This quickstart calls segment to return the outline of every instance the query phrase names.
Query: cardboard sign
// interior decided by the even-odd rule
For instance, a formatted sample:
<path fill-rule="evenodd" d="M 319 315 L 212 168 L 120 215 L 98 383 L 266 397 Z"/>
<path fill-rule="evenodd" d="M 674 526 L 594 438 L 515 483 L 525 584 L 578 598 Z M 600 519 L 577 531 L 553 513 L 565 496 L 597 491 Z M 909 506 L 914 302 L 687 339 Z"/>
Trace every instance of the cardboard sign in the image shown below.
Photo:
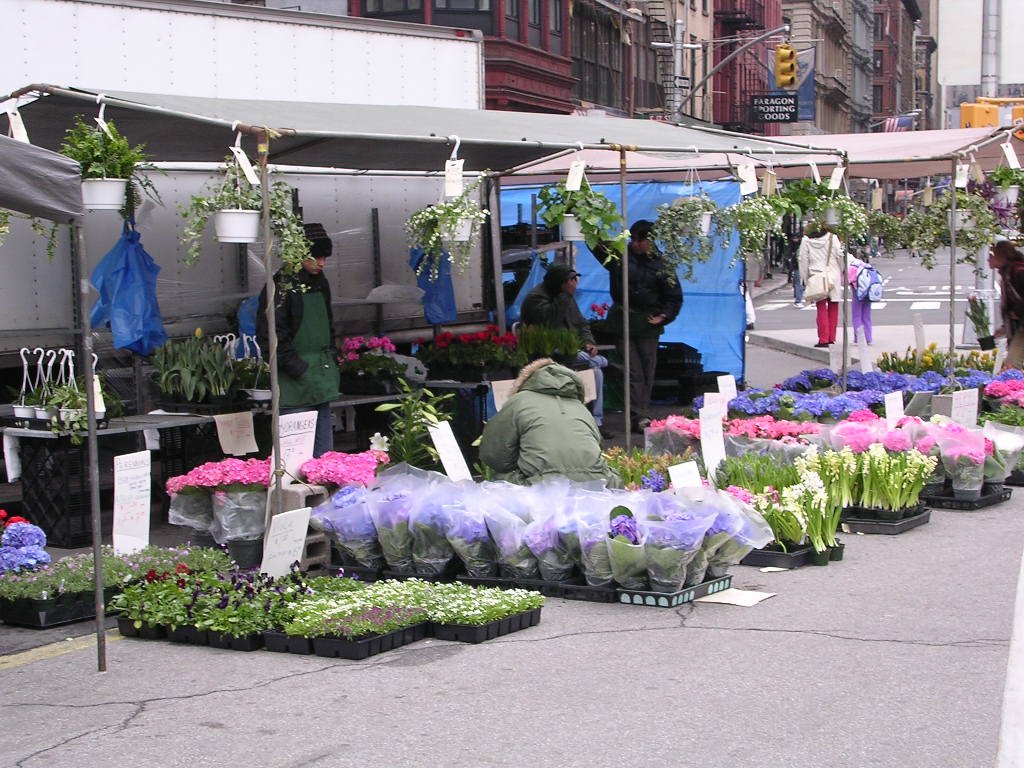
<path fill-rule="evenodd" d="M 871 210 L 881 210 L 883 207 L 884 195 L 884 191 L 881 187 L 877 187 L 872 190 L 871 199 Z"/>
<path fill-rule="evenodd" d="M 30 143 L 29 138 L 20 114 L 15 108 L 6 112 L 9 122 L 9 136 L 15 140 L 25 143 Z"/>
<path fill-rule="evenodd" d="M 769 197 L 776 194 L 778 185 L 777 184 L 777 174 L 773 171 L 768 170 L 762 175 L 761 194 L 766 197 Z"/>
<path fill-rule="evenodd" d="M 897 391 L 886 394 L 884 398 L 885 418 L 888 429 L 894 429 L 898 423 L 904 416 L 904 408 L 902 391 Z"/>
<path fill-rule="evenodd" d="M 723 433 L 722 412 L 706 408 L 700 409 L 699 417 L 701 432 L 701 450 L 705 468 L 708 479 L 713 482 L 715 477 L 717 467 L 725 458 L 724 437 Z"/>
<path fill-rule="evenodd" d="M 446 474 L 452 481 L 471 480 L 472 476 L 462 452 L 452 431 L 451 423 L 447 421 L 442 421 L 437 424 L 427 427 L 433 443 L 438 453 Z"/>
<path fill-rule="evenodd" d="M 821 184 L 821 179 L 820 172 L 815 162 L 812 160 L 808 162 L 811 172 L 812 178 L 815 184 Z"/>
<path fill-rule="evenodd" d="M 281 415 L 279 420 L 280 442 L 283 465 L 287 474 L 282 479 L 282 484 L 289 484 L 292 478 L 297 478 L 303 463 L 312 458 L 317 418 L 317 411 L 306 411 L 298 413 Z M 272 461 L 272 468 L 277 466 Z"/>
<path fill-rule="evenodd" d="M 752 194 L 758 190 L 758 185 L 754 163 L 742 163 L 737 166 L 736 170 L 740 183 L 740 192 L 741 196 Z"/>
<path fill-rule="evenodd" d="M 571 162 L 567 175 L 566 182 L 566 191 L 576 191 L 580 190 L 584 176 L 585 166 L 585 162 L 581 160 L 575 160 Z"/>
<path fill-rule="evenodd" d="M 725 395 L 727 402 L 737 398 L 737 390 L 735 377 L 729 374 L 717 376 L 717 384 L 719 393 Z"/>
<path fill-rule="evenodd" d="M 956 163 L 954 185 L 957 189 L 962 189 L 967 188 L 969 167 L 966 163 Z"/>
<path fill-rule="evenodd" d="M 713 411 L 717 413 L 721 417 L 727 413 L 729 399 L 724 393 L 718 392 L 712 392 L 703 394 L 704 400 L 704 404 L 702 410 L 707 410 L 709 413 Z"/>
<path fill-rule="evenodd" d="M 956 391 L 952 393 L 952 411 L 949 415 L 955 421 L 965 426 L 973 427 L 977 426 L 978 414 L 979 392 L 977 388 Z"/>
<path fill-rule="evenodd" d="M 445 164 L 444 196 L 448 198 L 455 198 L 459 197 L 463 194 L 464 188 L 463 172 L 464 160 L 458 159 L 449 159 Z"/>
<path fill-rule="evenodd" d="M 214 415 L 218 438 L 222 450 L 226 455 L 241 456 L 259 451 L 254 434 L 253 415 L 251 411 L 237 413 Z"/>
<path fill-rule="evenodd" d="M 703 486 L 703 482 L 700 476 L 698 465 L 695 461 L 690 461 L 672 465 L 668 469 L 669 478 L 674 490 L 689 487 L 695 487 L 699 488 Z"/>
<path fill-rule="evenodd" d="M 231 146 L 229 149 L 234 157 L 237 164 L 248 182 L 256 188 L 260 188 L 260 180 L 248 157 L 244 151 L 240 146 Z"/>
<path fill-rule="evenodd" d="M 116 554 L 126 554 L 138 551 L 149 545 L 151 494 L 151 453 L 146 450 L 134 453 L 114 457 L 114 498 L 113 521 L 113 546 Z"/>
<path fill-rule="evenodd" d="M 289 573 L 291 564 L 301 560 L 308 530 L 311 508 L 306 507 L 277 514 L 271 518 L 269 528 L 264 540 L 264 551 L 260 571 L 276 578 L 284 577 Z"/>
<path fill-rule="evenodd" d="M 1012 145 L 1008 142 L 1001 145 L 1002 150 L 1008 166 L 1013 169 L 1020 169 L 1021 167 L 1018 157 Z"/>
<path fill-rule="evenodd" d="M 500 411 L 503 407 L 511 395 L 515 379 L 507 379 L 505 380 L 495 380 L 490 382 L 491 390 L 496 410 Z"/>
<path fill-rule="evenodd" d="M 828 189 L 833 191 L 838 190 L 841 186 L 845 171 L 845 167 L 841 166 L 837 166 L 832 170 L 828 184 Z"/>
<path fill-rule="evenodd" d="M 928 183 L 922 193 L 922 205 L 926 207 L 930 206 L 934 201 L 934 188 Z"/>

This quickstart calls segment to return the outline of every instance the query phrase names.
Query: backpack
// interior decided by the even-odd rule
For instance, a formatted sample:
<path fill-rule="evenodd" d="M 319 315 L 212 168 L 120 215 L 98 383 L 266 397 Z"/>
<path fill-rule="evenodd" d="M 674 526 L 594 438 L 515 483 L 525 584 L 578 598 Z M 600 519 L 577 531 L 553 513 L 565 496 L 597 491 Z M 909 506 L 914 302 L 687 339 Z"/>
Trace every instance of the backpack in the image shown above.
<path fill-rule="evenodd" d="M 856 276 L 855 287 L 855 295 L 858 300 L 867 300 L 873 302 L 881 301 L 883 297 L 884 286 L 881 276 L 873 266 L 866 264 L 860 268 Z"/>

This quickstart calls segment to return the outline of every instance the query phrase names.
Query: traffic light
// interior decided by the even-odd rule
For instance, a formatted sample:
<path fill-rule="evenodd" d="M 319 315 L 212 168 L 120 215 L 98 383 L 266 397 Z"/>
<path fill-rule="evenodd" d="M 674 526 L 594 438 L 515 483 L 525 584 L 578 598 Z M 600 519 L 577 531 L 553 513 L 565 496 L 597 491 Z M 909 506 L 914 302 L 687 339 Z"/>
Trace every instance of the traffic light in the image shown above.
<path fill-rule="evenodd" d="M 793 47 L 787 44 L 778 44 L 775 49 L 775 66 L 774 70 L 776 89 L 794 89 L 797 85 L 797 52 Z"/>

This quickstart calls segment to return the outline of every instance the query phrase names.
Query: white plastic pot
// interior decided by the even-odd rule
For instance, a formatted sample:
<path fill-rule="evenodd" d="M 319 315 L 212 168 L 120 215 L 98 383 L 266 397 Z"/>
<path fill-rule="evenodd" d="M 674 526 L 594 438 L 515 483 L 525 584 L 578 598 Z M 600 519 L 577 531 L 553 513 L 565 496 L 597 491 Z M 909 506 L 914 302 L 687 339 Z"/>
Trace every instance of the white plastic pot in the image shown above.
<path fill-rule="evenodd" d="M 825 224 L 828 226 L 836 226 L 839 222 L 839 214 L 838 210 L 832 207 L 830 207 L 825 209 Z"/>
<path fill-rule="evenodd" d="M 257 241 L 259 237 L 260 212 L 252 210 L 230 209 L 215 211 L 213 218 L 216 237 L 220 242 L 235 243 L 252 243 Z"/>
<path fill-rule="evenodd" d="M 565 215 L 562 221 L 561 228 L 562 239 L 566 241 L 584 241 L 585 239 L 583 235 L 581 222 L 573 215 Z"/>
<path fill-rule="evenodd" d="M 127 179 L 86 179 L 81 182 L 81 189 L 83 205 L 86 209 L 95 210 L 120 210 L 124 205 L 126 194 Z"/>
<path fill-rule="evenodd" d="M 470 240 L 472 235 L 473 219 L 460 219 L 453 230 L 453 241 L 458 242 L 466 242 Z"/>
<path fill-rule="evenodd" d="M 708 235 L 711 227 L 712 219 L 712 212 L 709 211 L 702 213 L 700 227 L 701 235 L 704 236 Z"/>
<path fill-rule="evenodd" d="M 14 416 L 17 418 L 34 418 L 35 414 L 35 410 L 34 406 L 18 405 L 14 405 L 13 408 Z"/>
<path fill-rule="evenodd" d="M 57 414 L 57 409 L 51 406 L 43 407 L 34 407 L 35 419 L 48 420 L 53 416 Z"/>
<path fill-rule="evenodd" d="M 1015 184 L 1005 188 L 1001 188 L 994 194 L 994 199 L 1000 206 L 1007 207 L 1015 206 L 1019 197 L 1020 187 Z"/>

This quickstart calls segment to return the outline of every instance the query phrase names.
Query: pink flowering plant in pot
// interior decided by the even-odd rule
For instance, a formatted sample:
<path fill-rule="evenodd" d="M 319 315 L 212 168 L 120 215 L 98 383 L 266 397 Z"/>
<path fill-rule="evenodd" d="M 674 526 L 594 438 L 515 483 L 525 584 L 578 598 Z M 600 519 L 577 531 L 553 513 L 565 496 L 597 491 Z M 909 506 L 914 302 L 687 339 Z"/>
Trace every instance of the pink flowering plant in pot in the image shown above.
<path fill-rule="evenodd" d="M 378 467 L 389 462 L 388 454 L 384 451 L 371 449 L 360 453 L 328 452 L 319 457 L 308 460 L 302 466 L 300 472 L 307 482 L 330 486 L 360 485 L 366 487 L 373 485 Z"/>
<path fill-rule="evenodd" d="M 229 458 L 218 462 L 208 462 L 195 468 L 185 475 L 172 478 L 167 482 L 167 490 L 172 496 L 172 504 L 177 496 L 182 524 L 201 530 L 209 530 L 217 542 L 258 539 L 263 534 L 266 497 L 271 475 L 270 459 L 246 459 Z M 211 494 L 211 518 L 205 529 L 201 526 L 204 520 L 201 499 L 206 494 Z M 185 511 L 185 503 L 195 505 Z"/>
<path fill-rule="evenodd" d="M 969 500 L 979 498 L 984 478 L 984 468 L 986 457 L 984 439 L 980 433 L 971 431 L 957 424 L 946 424 L 937 437 L 941 452 L 941 459 L 947 475 L 951 480 L 955 498 Z"/>
<path fill-rule="evenodd" d="M 347 338 L 342 341 L 338 355 L 338 365 L 341 376 L 341 388 L 343 392 L 356 392 L 363 385 L 374 383 L 381 385 L 391 384 L 387 389 L 394 389 L 394 382 L 405 374 L 407 367 L 393 356 L 397 349 L 388 336 L 368 337 L 358 336 Z"/>

